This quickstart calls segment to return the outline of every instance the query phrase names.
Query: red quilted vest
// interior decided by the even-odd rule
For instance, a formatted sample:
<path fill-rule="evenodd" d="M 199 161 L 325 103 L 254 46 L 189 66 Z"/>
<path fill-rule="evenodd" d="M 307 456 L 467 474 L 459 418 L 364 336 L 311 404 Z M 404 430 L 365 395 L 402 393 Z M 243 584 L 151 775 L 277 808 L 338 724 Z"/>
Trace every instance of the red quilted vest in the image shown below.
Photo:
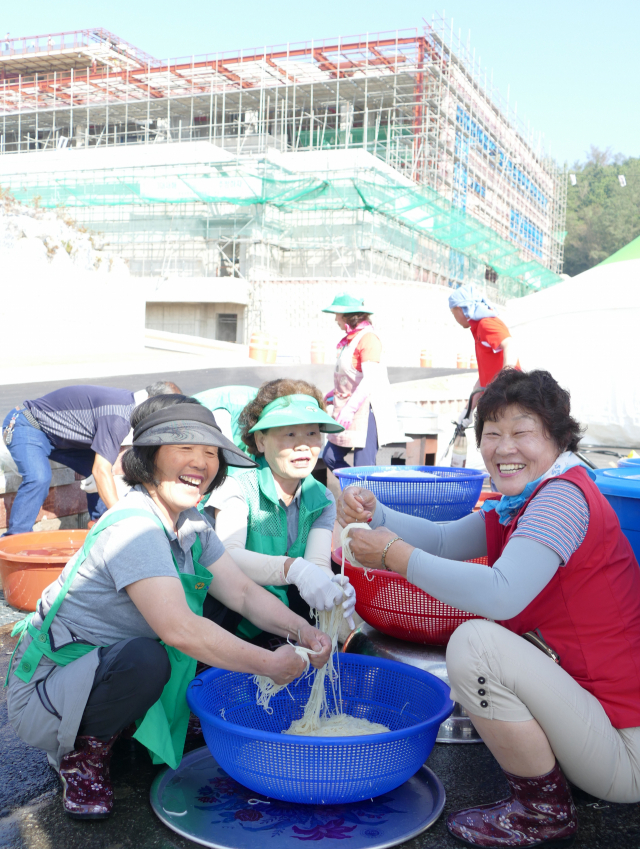
<path fill-rule="evenodd" d="M 616 514 L 582 467 L 573 467 L 560 476 L 543 482 L 534 491 L 532 498 L 551 480 L 567 479 L 581 490 L 589 506 L 590 520 L 584 541 L 564 566 L 559 567 L 552 580 L 520 614 L 499 624 L 520 635 L 538 628 L 547 643 L 559 653 L 562 667 L 583 687 L 599 700 L 615 728 L 640 727 L 640 569 L 629 543 L 623 534 Z M 530 498 L 509 526 L 500 525 L 497 511 L 489 511 L 485 516 L 489 566 L 498 559 L 528 504 Z"/>

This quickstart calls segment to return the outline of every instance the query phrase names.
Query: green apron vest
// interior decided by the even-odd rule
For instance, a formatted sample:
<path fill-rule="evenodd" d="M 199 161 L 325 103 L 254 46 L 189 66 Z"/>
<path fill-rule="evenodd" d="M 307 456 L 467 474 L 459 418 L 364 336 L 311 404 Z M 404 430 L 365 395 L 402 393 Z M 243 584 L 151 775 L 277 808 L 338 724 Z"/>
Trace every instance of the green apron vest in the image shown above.
<path fill-rule="evenodd" d="M 161 642 L 167 652 L 171 668 L 171 675 L 159 699 L 138 722 L 134 737 L 147 748 L 154 764 L 166 763 L 175 770 L 182 759 L 190 712 L 185 697 L 188 685 L 195 676 L 197 660 Z M 158 517 L 148 511 L 137 509 L 123 509 L 106 516 L 91 529 L 82 547 L 77 554 L 69 574 L 39 629 L 32 624 L 33 612 L 15 625 L 11 635 L 21 634 L 13 653 L 5 682 L 6 686 L 12 666 L 13 657 L 25 633 L 32 637 L 32 641 L 24 653 L 20 663 L 13 673 L 24 682 L 29 683 L 43 655 L 62 667 L 98 647 L 84 643 L 72 643 L 55 651 L 51 649 L 49 631 L 51 624 L 77 573 L 101 532 L 116 522 L 126 518 L 139 517 L 150 518 L 166 533 L 166 529 Z M 211 573 L 200 564 L 199 559 L 202 553 L 202 545 L 197 535 L 191 550 L 195 575 L 180 574 L 174 555 L 172 555 L 189 607 L 197 615 L 202 615 L 204 601 L 212 578 Z"/>
<path fill-rule="evenodd" d="M 309 533 L 312 525 L 327 505 L 326 488 L 310 475 L 302 481 L 301 487 L 298 535 L 288 548 L 286 511 L 279 500 L 271 470 L 262 457 L 261 468 L 249 470 L 235 477 L 243 492 L 248 508 L 246 549 L 271 556 L 286 556 L 294 558 L 304 556 Z M 260 633 L 260 629 L 244 618 L 238 627 L 237 635 L 251 640 Z M 271 592 L 288 606 L 288 586 L 265 586 Z"/>
<path fill-rule="evenodd" d="M 257 396 L 258 388 L 238 384 L 233 386 L 226 386 L 205 391 L 192 396 L 215 415 L 215 409 L 224 409 L 230 414 L 233 439 L 236 446 L 253 458 L 242 440 L 241 430 L 238 424 L 238 418 L 245 406 Z"/>

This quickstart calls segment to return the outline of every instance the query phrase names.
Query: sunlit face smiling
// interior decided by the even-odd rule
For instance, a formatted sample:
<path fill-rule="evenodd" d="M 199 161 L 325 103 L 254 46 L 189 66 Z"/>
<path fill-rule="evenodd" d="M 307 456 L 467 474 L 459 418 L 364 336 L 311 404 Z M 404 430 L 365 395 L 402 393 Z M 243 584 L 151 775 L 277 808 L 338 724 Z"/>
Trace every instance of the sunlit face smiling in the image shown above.
<path fill-rule="evenodd" d="M 322 438 L 318 424 L 299 424 L 272 428 L 255 433 L 256 446 L 264 456 L 274 476 L 284 484 L 294 484 L 311 474 L 316 464 L 322 445 Z"/>
<path fill-rule="evenodd" d="M 496 422 L 484 421 L 480 450 L 486 466 L 498 490 L 505 495 L 516 495 L 521 494 L 527 484 L 537 479 L 547 472 L 561 452 L 554 440 L 545 431 L 542 420 L 537 414 L 512 405 L 505 409 Z"/>
<path fill-rule="evenodd" d="M 146 487 L 152 496 L 166 512 L 174 524 L 182 511 L 195 506 L 211 484 L 219 468 L 218 448 L 213 446 L 199 445 L 161 445 L 155 456 L 155 483 Z"/>

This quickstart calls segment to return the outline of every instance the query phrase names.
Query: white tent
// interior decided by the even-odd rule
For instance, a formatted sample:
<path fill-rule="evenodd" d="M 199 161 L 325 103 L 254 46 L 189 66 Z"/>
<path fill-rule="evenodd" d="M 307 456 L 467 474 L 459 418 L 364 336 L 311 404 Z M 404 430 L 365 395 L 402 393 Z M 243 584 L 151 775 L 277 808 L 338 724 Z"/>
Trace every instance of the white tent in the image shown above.
<path fill-rule="evenodd" d="M 640 236 L 603 263 L 577 276 L 538 293 L 509 302 L 502 316 L 517 342 L 522 366 L 527 370 L 538 368 L 547 369 L 571 394 L 573 415 L 587 427 L 585 443 L 614 446 L 640 446 Z"/>

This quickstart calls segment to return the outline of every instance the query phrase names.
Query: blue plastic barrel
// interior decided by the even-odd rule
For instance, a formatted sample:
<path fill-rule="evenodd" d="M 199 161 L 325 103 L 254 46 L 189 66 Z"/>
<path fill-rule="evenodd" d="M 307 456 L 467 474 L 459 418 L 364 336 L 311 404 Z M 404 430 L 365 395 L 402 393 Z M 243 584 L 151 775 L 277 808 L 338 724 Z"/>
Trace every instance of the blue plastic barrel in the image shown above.
<path fill-rule="evenodd" d="M 640 466 L 635 464 L 614 469 L 600 469 L 595 471 L 596 479 L 596 485 L 611 505 L 619 519 L 622 530 L 632 546 L 636 558 L 640 563 Z"/>

